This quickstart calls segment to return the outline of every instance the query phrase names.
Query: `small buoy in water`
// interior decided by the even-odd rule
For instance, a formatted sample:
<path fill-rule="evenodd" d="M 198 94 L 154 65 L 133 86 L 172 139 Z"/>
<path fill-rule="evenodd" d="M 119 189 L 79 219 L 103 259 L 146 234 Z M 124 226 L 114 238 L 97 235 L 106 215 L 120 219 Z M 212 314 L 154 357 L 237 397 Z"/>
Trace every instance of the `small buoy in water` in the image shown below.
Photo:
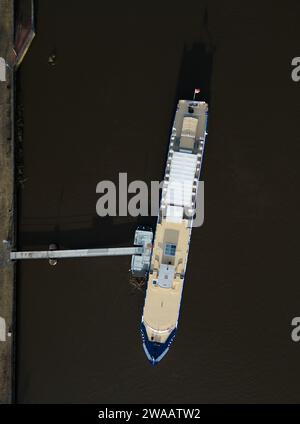
<path fill-rule="evenodd" d="M 49 251 L 58 250 L 58 246 L 55 244 L 53 243 L 49 245 Z M 53 258 L 55 259 L 49 259 L 49 263 L 52 267 L 53 266 L 57 265 L 57 259 Z"/>

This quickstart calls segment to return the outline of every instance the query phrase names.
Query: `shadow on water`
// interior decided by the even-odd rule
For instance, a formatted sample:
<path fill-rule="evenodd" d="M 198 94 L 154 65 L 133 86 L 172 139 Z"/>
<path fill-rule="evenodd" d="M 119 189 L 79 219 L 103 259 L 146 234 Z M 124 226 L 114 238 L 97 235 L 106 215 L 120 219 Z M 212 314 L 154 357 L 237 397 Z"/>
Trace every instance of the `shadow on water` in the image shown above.
<path fill-rule="evenodd" d="M 51 226 L 50 230 L 40 231 L 21 231 L 22 245 L 29 246 L 34 249 L 43 246 L 47 248 L 49 244 L 56 243 L 61 248 L 70 248 L 74 249 L 78 248 L 116 247 L 126 245 L 130 246 L 133 245 L 134 234 L 136 229 L 139 225 L 149 226 L 155 228 L 156 217 L 146 217 L 142 216 L 134 217 L 93 217 L 90 222 L 86 220 L 80 229 L 80 223 L 76 224 L 76 228 L 70 226 L 70 229 L 66 229 L 66 224 Z"/>
<path fill-rule="evenodd" d="M 195 99 L 208 102 L 210 102 L 211 79 L 213 63 L 213 50 L 208 45 L 201 43 L 196 43 L 190 47 L 186 45 L 184 46 L 178 83 L 176 96 L 178 101 L 180 99 L 192 99 L 195 88 L 200 88 L 200 93 Z"/>
<path fill-rule="evenodd" d="M 202 30 L 201 41 L 195 42 L 190 45 L 185 43 L 183 50 L 176 95 L 176 103 L 181 99 L 191 99 L 193 96 L 195 87 L 201 90 L 195 99 L 205 101 L 210 105 L 211 89 L 211 82 L 213 67 L 213 61 L 216 47 L 212 39 L 209 27 L 208 5 L 207 4 L 204 8 L 202 24 L 201 23 Z"/>

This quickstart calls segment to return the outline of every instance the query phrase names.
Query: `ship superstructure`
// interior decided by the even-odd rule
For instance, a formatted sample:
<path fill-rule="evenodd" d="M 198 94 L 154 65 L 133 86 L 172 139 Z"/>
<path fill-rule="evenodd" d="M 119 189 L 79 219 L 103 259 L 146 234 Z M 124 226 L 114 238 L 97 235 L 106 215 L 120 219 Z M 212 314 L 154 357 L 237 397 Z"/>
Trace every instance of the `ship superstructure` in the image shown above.
<path fill-rule="evenodd" d="M 166 354 L 175 336 L 177 327 L 186 268 L 193 221 L 196 210 L 196 199 L 205 142 L 207 121 L 208 107 L 207 103 L 198 101 L 180 100 L 178 104 L 171 135 L 166 166 L 160 206 L 153 247 L 148 279 L 146 295 L 141 327 L 144 350 L 150 362 L 154 365 L 160 361 Z"/>

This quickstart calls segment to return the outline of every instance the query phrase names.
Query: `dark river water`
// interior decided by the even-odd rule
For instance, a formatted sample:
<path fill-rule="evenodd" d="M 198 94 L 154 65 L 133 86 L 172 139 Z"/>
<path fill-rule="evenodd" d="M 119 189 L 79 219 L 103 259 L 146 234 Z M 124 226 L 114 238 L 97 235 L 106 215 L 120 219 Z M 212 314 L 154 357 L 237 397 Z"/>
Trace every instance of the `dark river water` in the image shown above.
<path fill-rule="evenodd" d="M 19 71 L 19 101 L 24 107 L 24 183 L 19 192 L 19 217 L 18 248 L 23 249 L 45 249 L 53 241 L 63 248 L 81 248 L 131 245 L 137 223 L 155 223 L 153 219 L 119 217 L 101 219 L 96 213 L 96 184 L 102 180 L 118 181 L 118 172 L 127 172 L 129 181 L 140 179 L 148 182 L 162 178 L 169 135 L 177 99 L 192 97 L 194 87 L 200 86 L 210 108 L 207 144 L 203 173 L 205 184 L 205 224 L 193 232 L 179 327 L 175 342 L 167 355 L 156 368 L 149 364 L 143 351 L 139 329 L 145 293 L 132 289 L 128 281 L 129 257 L 64 260 L 51 268 L 46 261 L 29 261 L 18 264 L 17 300 L 17 401 L 21 403 L 127 403 L 298 402 L 300 393 L 300 345 L 291 341 L 291 319 L 300 314 L 299 253 L 299 194 L 300 172 L 299 99 L 300 85 L 291 80 L 291 59 L 299 54 L 299 1 L 289 1 L 277 6 L 273 2 L 207 1 L 165 5 L 120 3 L 91 1 L 39 0 L 36 11 L 37 35 Z M 48 65 L 48 55 L 56 53 L 56 66 Z"/>

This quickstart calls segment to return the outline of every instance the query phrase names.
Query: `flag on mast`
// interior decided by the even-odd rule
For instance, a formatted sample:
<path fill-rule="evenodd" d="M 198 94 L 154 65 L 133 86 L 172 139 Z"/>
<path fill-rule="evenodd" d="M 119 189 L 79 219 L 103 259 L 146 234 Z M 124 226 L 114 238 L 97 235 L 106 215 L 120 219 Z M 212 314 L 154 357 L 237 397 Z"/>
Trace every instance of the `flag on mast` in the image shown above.
<path fill-rule="evenodd" d="M 194 91 L 193 101 L 195 98 L 196 94 L 199 94 L 201 90 L 199 89 L 201 88 L 195 88 Z"/>

